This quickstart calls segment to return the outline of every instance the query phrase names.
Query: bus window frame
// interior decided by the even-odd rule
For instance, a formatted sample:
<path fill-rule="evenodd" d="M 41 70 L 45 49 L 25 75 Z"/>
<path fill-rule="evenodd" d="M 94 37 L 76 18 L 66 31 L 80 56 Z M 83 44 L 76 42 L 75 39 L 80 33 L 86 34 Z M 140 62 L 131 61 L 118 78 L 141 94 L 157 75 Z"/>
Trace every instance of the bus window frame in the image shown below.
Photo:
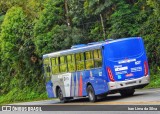
<path fill-rule="evenodd" d="M 67 73 L 70 72 L 70 73 L 80 71 L 89 70 L 98 68 L 102 67 L 102 63 L 103 65 L 102 61 L 103 57 L 102 58 L 102 49 L 95 49 L 93 50 L 88 50 L 83 52 L 75 53 L 71 53 L 67 55 L 58 56 L 56 57 L 48 58 L 51 64 L 51 67 L 50 69 L 51 71 L 50 73 L 54 75 L 59 74 Z M 86 66 L 86 61 L 89 60 L 93 60 L 93 68 L 91 68 L 87 69 Z M 77 70 L 77 63 L 79 63 L 79 62 L 83 62 L 83 69 Z M 74 63 L 74 67 L 75 67 L 73 71 L 69 71 L 69 63 Z M 54 67 L 54 66 L 58 66 L 58 72 L 56 73 L 54 73 L 52 69 L 51 68 Z M 66 65 L 66 70 L 65 72 L 61 71 L 60 66 L 62 65 Z M 101 66 L 96 67 L 95 60 L 100 60 L 101 64 Z M 89 55 L 90 59 L 86 59 L 86 52 L 89 52 Z M 80 60 L 78 61 L 77 62 L 76 55 L 77 54 L 78 54 L 80 58 Z M 64 60 L 64 63 L 61 64 L 61 60 L 60 59 L 62 56 Z M 95 50 L 98 58 L 95 58 L 94 53 Z M 68 63 L 68 59 L 67 56 L 70 56 L 71 58 L 71 59 Z M 53 66 L 52 62 L 53 58 L 54 59 L 54 63 L 55 63 Z M 81 55 L 81 53 L 83 55 L 83 59 Z M 100 53 L 101 55 L 99 55 Z M 73 57 L 74 55 L 74 59 Z M 59 60 L 56 60 L 57 59 Z"/>
<path fill-rule="evenodd" d="M 81 71 L 85 70 L 85 59 L 84 52 L 80 52 L 80 53 L 75 53 L 75 57 L 77 57 L 76 54 L 78 54 L 80 58 L 80 60 L 78 62 L 76 58 L 75 59 L 76 63 L 75 61 L 76 67 L 76 71 Z M 79 62 L 83 62 L 83 69 L 77 70 L 77 63 L 81 63 Z M 83 55 L 83 61 L 81 55 L 81 53 Z"/>

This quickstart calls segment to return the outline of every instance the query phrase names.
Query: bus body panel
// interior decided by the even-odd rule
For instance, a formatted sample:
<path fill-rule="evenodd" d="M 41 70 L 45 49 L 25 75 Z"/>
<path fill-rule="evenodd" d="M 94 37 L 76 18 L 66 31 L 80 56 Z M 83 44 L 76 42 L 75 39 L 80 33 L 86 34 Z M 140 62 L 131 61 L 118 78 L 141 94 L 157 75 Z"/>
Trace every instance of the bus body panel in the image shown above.
<path fill-rule="evenodd" d="M 105 93 L 109 90 L 108 89 L 106 81 L 106 76 L 103 74 L 102 69 L 103 68 L 95 68 L 97 69 L 93 69 L 88 71 L 87 70 L 88 74 L 86 74 L 90 76 L 88 82 L 91 83 L 91 84 L 93 87 L 95 91 L 96 96 L 97 95 Z"/>
<path fill-rule="evenodd" d="M 60 87 L 63 93 L 63 97 L 80 97 L 87 96 L 87 84 L 91 84 L 94 89 L 96 95 L 107 93 L 113 90 L 118 90 L 129 87 L 133 87 L 135 88 L 138 86 L 144 85 L 149 83 L 149 71 L 148 69 L 148 73 L 145 77 L 145 68 L 144 63 L 146 62 L 148 66 L 148 64 L 145 50 L 142 38 L 137 37 L 135 38 L 129 38 L 110 41 L 101 44 L 97 44 L 97 46 L 93 45 L 93 49 L 101 49 L 102 53 L 102 67 L 97 68 L 93 68 L 88 70 L 77 71 L 51 75 L 51 80 L 47 82 L 46 83 L 46 88 L 48 95 L 48 97 L 57 97 L 56 92 L 57 87 Z M 70 49 L 71 50 L 66 51 L 62 51 L 54 53 L 49 54 L 42 57 L 47 58 L 58 56 L 64 55 L 65 53 L 68 54 L 72 53 L 72 50 L 73 50 L 73 53 L 78 53 L 80 50 L 80 52 L 87 51 L 87 47 L 83 47 L 79 49 Z M 107 68 L 111 69 L 114 80 L 115 81 L 111 81 L 108 73 Z M 92 50 L 92 46 L 88 46 L 88 50 Z"/>
<path fill-rule="evenodd" d="M 48 81 L 46 84 L 46 88 L 47 92 L 49 98 L 51 98 L 55 97 L 53 89 L 53 85 L 52 81 Z"/>
<path fill-rule="evenodd" d="M 110 90 L 114 89 L 118 89 L 133 86 L 138 85 L 145 84 L 149 83 L 149 76 L 144 76 L 145 75 L 144 70 L 145 70 L 144 65 L 145 62 L 149 63 L 147 61 L 146 53 L 144 49 L 143 40 L 140 38 L 131 38 L 129 39 L 122 39 L 122 40 L 118 42 L 106 43 L 104 46 L 104 50 L 103 50 L 105 54 L 104 55 L 105 61 L 104 63 L 107 70 L 108 66 L 111 70 L 113 75 L 114 81 L 108 80 L 110 88 Z M 119 83 L 119 85 L 114 84 L 116 83 Z M 107 77 L 109 77 L 108 75 L 107 73 Z M 126 83 L 129 82 L 130 84 Z M 148 74 L 149 75 L 149 71 Z M 118 87 L 119 86 L 121 87 Z"/>
<path fill-rule="evenodd" d="M 72 73 L 67 73 L 55 75 L 52 75 L 51 80 L 53 81 L 51 81 L 54 85 L 53 84 L 53 89 L 54 93 L 51 93 L 51 88 L 49 89 L 47 89 L 48 95 L 48 97 L 53 98 L 51 97 L 56 97 L 56 87 L 60 87 L 63 93 L 63 96 L 66 97 L 80 97 L 87 96 L 87 84 L 89 84 L 90 83 L 93 87 L 95 91 L 96 89 L 95 94 L 98 95 L 104 93 L 106 93 L 108 90 L 108 88 L 106 80 L 106 76 L 102 75 L 102 68 L 97 68 L 95 69 L 87 70 L 83 71 L 79 71 Z M 50 82 L 49 80 L 48 84 Z"/>

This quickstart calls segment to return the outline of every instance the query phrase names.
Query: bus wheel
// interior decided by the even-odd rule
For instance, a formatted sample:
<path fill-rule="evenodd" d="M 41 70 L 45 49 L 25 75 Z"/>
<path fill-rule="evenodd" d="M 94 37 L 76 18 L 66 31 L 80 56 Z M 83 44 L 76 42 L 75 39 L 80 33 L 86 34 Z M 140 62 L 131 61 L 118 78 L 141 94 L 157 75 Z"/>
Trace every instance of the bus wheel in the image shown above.
<path fill-rule="evenodd" d="M 88 85 L 87 90 L 88 95 L 90 103 L 91 102 L 95 102 L 97 99 L 96 94 L 95 96 L 95 92 L 92 86 L 90 85 Z"/>
<path fill-rule="evenodd" d="M 62 90 L 59 88 L 58 91 L 58 97 L 61 103 L 63 103 L 67 102 L 66 98 L 64 97 L 63 96 Z"/>
<path fill-rule="evenodd" d="M 127 89 L 125 90 L 121 90 L 120 93 L 122 97 L 132 96 L 134 94 L 135 90 L 133 89 Z"/>

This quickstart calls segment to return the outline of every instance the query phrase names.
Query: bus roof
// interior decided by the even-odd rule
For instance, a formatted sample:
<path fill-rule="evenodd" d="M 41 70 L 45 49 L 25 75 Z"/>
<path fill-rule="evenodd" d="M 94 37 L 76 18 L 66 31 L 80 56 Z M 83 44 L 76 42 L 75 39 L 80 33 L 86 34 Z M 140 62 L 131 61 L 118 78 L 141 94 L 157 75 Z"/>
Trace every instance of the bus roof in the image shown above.
<path fill-rule="evenodd" d="M 70 54 L 83 52 L 91 50 L 99 49 L 104 45 L 110 43 L 118 42 L 121 41 L 130 39 L 135 38 L 142 38 L 140 37 L 132 37 L 128 38 L 124 38 L 115 40 L 107 40 L 103 42 L 95 43 L 92 44 L 92 46 L 90 42 L 87 46 L 87 43 L 86 46 L 82 46 L 78 47 L 65 50 L 55 52 L 51 53 L 50 53 L 43 55 L 43 60 L 45 58 L 52 57 L 56 57 L 64 55 L 66 55 Z"/>
<path fill-rule="evenodd" d="M 56 57 L 64 55 L 68 55 L 69 54 L 82 52 L 91 50 L 100 49 L 101 47 L 104 43 L 99 43 L 97 44 L 84 46 L 82 47 L 69 49 L 55 52 L 43 55 L 43 60 L 45 58 L 52 57 Z"/>

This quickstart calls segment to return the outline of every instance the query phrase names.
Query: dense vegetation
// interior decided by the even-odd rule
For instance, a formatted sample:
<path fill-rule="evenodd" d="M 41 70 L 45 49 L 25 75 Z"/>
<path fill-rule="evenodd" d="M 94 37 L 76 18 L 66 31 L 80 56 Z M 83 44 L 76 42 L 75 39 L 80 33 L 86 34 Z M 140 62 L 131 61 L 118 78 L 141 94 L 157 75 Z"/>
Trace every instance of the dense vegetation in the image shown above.
<path fill-rule="evenodd" d="M 0 63 L 0 103 L 4 103 L 24 100 L 41 99 L 46 98 L 44 82 L 42 71 L 42 55 L 51 52 L 68 48 L 75 44 L 92 42 L 97 41 L 101 41 L 105 39 L 111 38 L 115 39 L 125 37 L 140 36 L 144 39 L 151 71 L 151 81 L 150 87 L 160 87 L 160 17 L 160 0 L 0 0 L 0 54 L 1 56 Z"/>

